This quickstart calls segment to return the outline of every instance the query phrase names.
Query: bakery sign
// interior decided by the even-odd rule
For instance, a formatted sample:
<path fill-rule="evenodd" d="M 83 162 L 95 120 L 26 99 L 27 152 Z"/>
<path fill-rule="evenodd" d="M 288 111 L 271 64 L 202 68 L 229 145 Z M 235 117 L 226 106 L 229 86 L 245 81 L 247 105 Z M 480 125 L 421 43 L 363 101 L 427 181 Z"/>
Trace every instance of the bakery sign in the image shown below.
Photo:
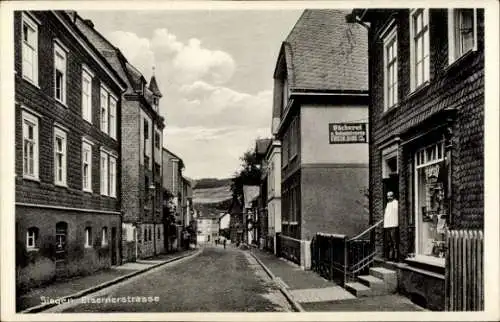
<path fill-rule="evenodd" d="M 367 123 L 329 123 L 329 140 L 330 144 L 335 144 L 358 143 L 367 143 Z"/>

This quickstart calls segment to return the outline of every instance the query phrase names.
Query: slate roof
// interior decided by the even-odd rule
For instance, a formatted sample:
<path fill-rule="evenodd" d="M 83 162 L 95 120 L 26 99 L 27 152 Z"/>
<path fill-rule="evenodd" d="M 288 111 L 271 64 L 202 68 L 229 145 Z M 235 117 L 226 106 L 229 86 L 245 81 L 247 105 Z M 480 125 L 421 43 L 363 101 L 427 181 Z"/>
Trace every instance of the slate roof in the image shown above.
<path fill-rule="evenodd" d="M 162 97 L 162 94 L 159 89 L 157 83 L 155 76 L 156 75 L 153 75 L 149 83 L 149 88 L 153 94 L 159 97 Z"/>
<path fill-rule="evenodd" d="M 354 23 L 347 23 L 345 18 L 349 11 L 326 9 L 306 9 L 282 45 L 275 72 L 275 78 L 279 70 L 280 61 L 285 61 L 289 87 L 296 91 L 368 91 L 368 57 L 367 30 L 358 24 Z"/>

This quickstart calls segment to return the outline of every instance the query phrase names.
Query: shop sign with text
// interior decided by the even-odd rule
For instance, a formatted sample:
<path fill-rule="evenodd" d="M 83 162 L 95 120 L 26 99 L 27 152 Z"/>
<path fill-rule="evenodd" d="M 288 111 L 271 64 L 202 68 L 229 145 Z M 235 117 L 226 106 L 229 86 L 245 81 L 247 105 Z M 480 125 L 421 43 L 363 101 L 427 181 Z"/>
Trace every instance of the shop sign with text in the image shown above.
<path fill-rule="evenodd" d="M 330 144 L 336 144 L 359 143 L 367 143 L 367 123 L 329 123 L 329 140 Z"/>

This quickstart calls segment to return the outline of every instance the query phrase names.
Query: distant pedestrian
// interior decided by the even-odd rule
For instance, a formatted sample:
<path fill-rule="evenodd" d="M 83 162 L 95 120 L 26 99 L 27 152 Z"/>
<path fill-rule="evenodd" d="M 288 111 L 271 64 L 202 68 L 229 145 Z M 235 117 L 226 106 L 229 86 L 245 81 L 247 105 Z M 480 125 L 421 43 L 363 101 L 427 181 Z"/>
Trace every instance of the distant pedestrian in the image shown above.
<path fill-rule="evenodd" d="M 223 244 L 225 250 L 226 248 L 227 239 L 225 237 L 221 237 L 223 238 Z"/>
<path fill-rule="evenodd" d="M 387 194 L 388 201 L 385 209 L 383 226 L 385 235 L 385 242 L 384 246 L 385 250 L 385 254 L 387 259 L 397 261 L 398 259 L 398 241 L 399 237 L 398 228 L 398 201 L 396 200 L 392 191 L 389 191 Z"/>

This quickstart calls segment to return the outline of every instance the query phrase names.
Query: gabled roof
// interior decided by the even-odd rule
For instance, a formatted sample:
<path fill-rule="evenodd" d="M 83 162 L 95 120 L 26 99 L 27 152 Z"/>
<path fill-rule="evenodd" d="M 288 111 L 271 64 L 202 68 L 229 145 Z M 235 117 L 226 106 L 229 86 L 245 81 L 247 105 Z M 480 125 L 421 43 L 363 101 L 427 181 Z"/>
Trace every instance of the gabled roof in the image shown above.
<path fill-rule="evenodd" d="M 251 208 L 251 204 L 259 195 L 260 191 L 260 187 L 256 186 L 244 185 L 243 188 L 243 192 L 244 198 L 245 208 Z"/>
<path fill-rule="evenodd" d="M 275 70 L 275 78 L 280 77 L 286 70 L 287 80 L 291 90 L 296 92 L 311 91 L 368 91 L 368 55 L 367 30 L 360 25 L 346 22 L 347 11 L 328 9 L 306 9 L 282 45 Z"/>

